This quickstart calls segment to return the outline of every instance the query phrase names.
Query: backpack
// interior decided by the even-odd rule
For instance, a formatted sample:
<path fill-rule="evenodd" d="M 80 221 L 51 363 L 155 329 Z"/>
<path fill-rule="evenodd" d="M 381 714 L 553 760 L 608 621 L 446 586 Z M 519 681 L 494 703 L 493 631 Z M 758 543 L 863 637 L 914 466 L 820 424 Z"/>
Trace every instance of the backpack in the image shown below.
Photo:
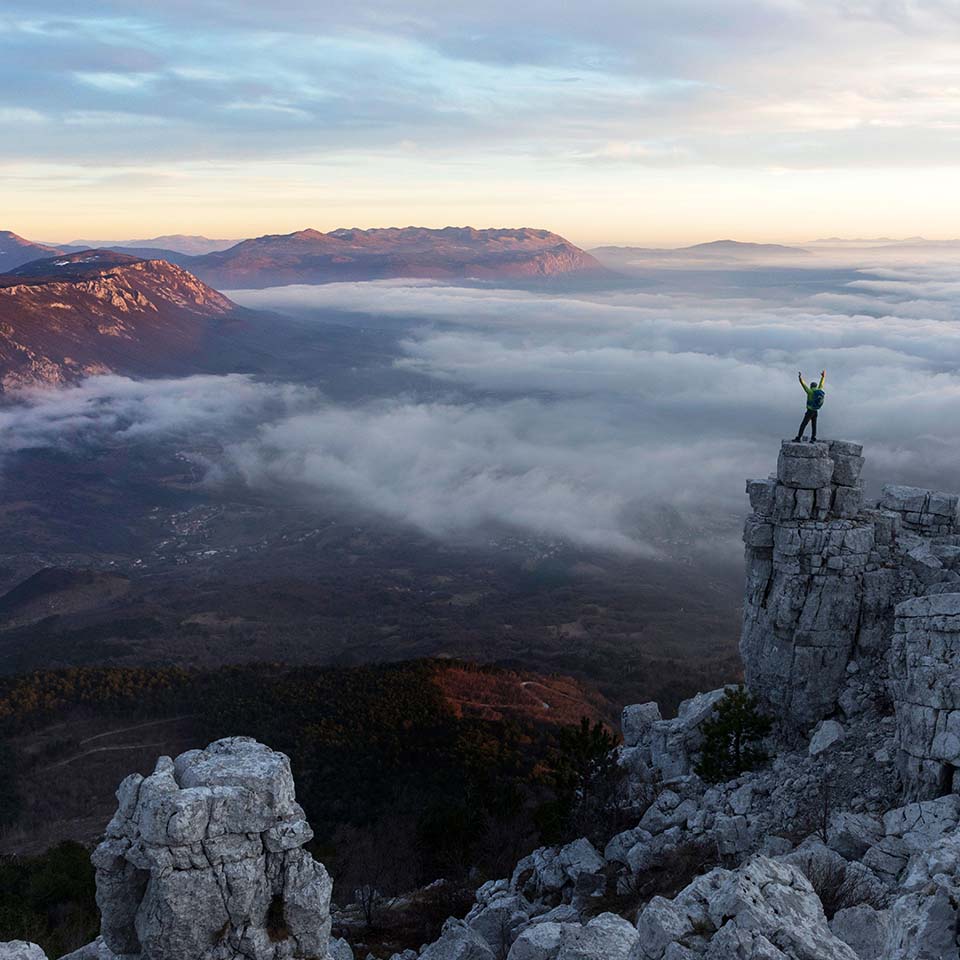
<path fill-rule="evenodd" d="M 811 394 L 809 403 L 811 408 L 818 411 L 823 406 L 825 398 L 825 391 L 820 388 L 816 388 Z"/>

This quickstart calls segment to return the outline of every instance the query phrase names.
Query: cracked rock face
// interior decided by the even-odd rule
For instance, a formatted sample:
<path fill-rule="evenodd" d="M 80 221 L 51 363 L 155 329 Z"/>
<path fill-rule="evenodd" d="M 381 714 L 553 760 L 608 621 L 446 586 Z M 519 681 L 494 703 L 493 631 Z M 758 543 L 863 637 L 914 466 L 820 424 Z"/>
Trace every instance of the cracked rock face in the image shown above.
<path fill-rule="evenodd" d="M 957 496 L 912 488 L 887 486 L 877 508 L 864 509 L 860 474 L 864 460 L 861 446 L 841 440 L 828 443 L 782 443 L 776 477 L 746 482 L 753 512 L 745 524 L 747 580 L 740 648 L 748 687 L 781 720 L 784 730 L 801 735 L 840 706 L 848 716 L 860 709 L 848 688 L 848 665 L 860 660 L 870 665 L 868 675 L 883 683 L 896 603 L 931 592 L 953 589 L 960 578 L 960 540 L 957 536 Z"/>
<path fill-rule="evenodd" d="M 909 799 L 923 799 L 936 797 L 960 787 L 960 592 L 920 597 L 900 604 L 896 609 L 896 626 L 891 648 L 891 689 L 896 709 L 900 748 L 898 764 Z"/>
<path fill-rule="evenodd" d="M 162 756 L 149 778 L 133 775 L 123 781 L 117 793 L 119 807 L 93 857 L 97 878 L 97 901 L 102 913 L 102 940 L 112 953 L 152 960 L 277 960 L 326 957 L 331 924 L 329 906 L 332 884 L 326 870 L 301 848 L 313 835 L 295 798 L 288 758 L 251 739 L 236 736 L 181 755 L 175 761 Z"/>

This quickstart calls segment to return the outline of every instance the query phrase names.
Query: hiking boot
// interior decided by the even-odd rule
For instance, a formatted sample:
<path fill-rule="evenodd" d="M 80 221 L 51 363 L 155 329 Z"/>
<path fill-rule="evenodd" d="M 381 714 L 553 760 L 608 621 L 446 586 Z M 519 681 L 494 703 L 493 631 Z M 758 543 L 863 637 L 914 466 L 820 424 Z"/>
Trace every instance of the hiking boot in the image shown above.
<path fill-rule="evenodd" d="M 811 437 L 809 441 L 811 443 L 815 443 L 817 442 L 817 438 L 814 436 L 815 437 Z"/>
<path fill-rule="evenodd" d="M 802 442 L 802 438 L 803 437 L 799 436 L 793 439 L 795 440 L 791 441 L 795 443 L 799 442 Z"/>

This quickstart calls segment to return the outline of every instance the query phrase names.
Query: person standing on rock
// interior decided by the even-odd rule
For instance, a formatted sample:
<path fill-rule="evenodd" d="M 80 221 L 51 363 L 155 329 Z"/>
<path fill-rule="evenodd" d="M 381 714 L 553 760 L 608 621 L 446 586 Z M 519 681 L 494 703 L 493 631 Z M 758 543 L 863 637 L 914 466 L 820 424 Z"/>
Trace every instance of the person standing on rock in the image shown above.
<path fill-rule="evenodd" d="M 807 425 L 811 424 L 811 433 L 810 442 L 816 442 L 818 412 L 822 408 L 825 398 L 823 387 L 825 376 L 825 371 L 821 371 L 820 382 L 807 384 L 802 377 L 802 372 L 798 372 L 798 379 L 807 396 L 807 401 L 805 414 L 794 442 L 800 442 Z"/>

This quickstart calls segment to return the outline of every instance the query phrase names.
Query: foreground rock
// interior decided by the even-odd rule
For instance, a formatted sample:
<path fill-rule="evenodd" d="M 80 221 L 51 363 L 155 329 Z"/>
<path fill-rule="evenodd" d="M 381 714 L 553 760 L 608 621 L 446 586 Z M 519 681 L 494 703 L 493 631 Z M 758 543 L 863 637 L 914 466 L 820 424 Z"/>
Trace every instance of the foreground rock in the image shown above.
<path fill-rule="evenodd" d="M 46 960 L 46 956 L 42 949 L 36 944 L 20 940 L 0 943 L 0 960 Z"/>
<path fill-rule="evenodd" d="M 313 835 L 295 798 L 288 758 L 250 739 L 230 738 L 181 755 L 175 761 L 161 757 L 151 777 L 129 776 L 118 789 L 119 807 L 107 830 L 107 837 L 93 853 L 104 944 L 114 954 L 151 960 L 247 958 L 253 960 L 326 957 L 329 939 L 331 882 L 326 870 L 301 848 Z"/>

